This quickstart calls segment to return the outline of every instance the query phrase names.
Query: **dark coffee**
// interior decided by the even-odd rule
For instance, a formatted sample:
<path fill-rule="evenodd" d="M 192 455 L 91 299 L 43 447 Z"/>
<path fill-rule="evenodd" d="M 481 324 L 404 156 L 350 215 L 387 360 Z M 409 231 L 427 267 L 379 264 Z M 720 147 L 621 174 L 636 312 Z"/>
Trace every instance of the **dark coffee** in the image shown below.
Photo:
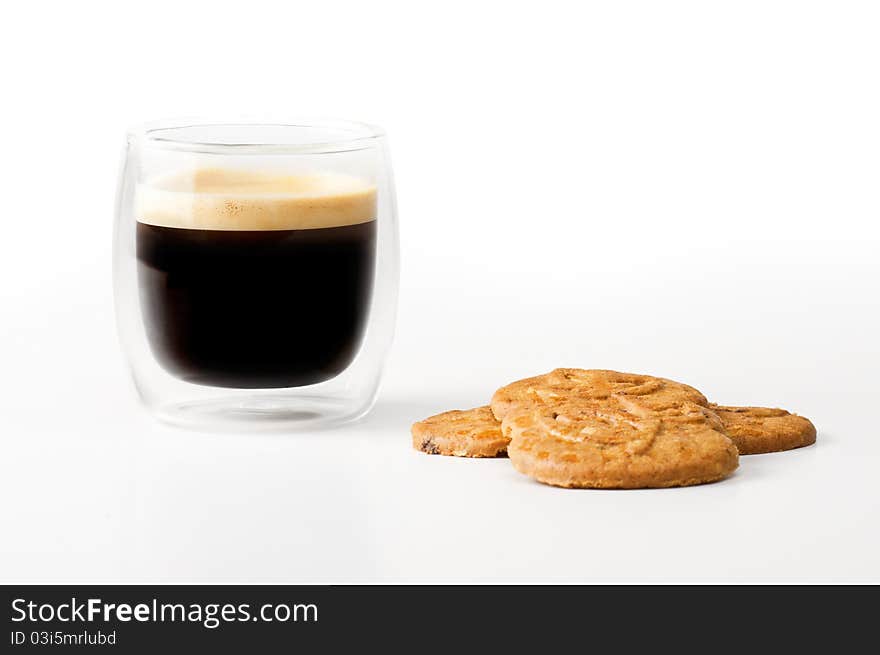
<path fill-rule="evenodd" d="M 141 304 L 150 345 L 159 362 L 170 372 L 186 381 L 213 386 L 245 388 L 268 388 L 302 386 L 325 381 L 344 371 L 357 353 L 365 327 L 372 290 L 376 233 L 374 221 L 354 225 L 306 230 L 254 231 L 196 230 L 137 224 L 137 249 Z"/>
<path fill-rule="evenodd" d="M 141 307 L 149 344 L 158 362 L 171 374 L 191 383 L 230 388 L 273 388 L 305 386 L 329 380 L 348 368 L 357 353 L 365 330 L 371 300 L 376 248 L 376 222 L 363 217 L 374 210 L 372 191 L 347 194 L 303 195 L 302 186 L 309 192 L 339 181 L 313 178 L 257 178 L 257 183 L 246 177 L 247 187 L 229 192 L 228 173 L 199 172 L 204 195 L 184 194 L 175 191 L 143 192 L 146 219 L 137 223 L 137 257 Z M 218 189 L 208 186 L 218 179 L 227 186 Z M 255 185 L 261 194 L 246 195 Z M 292 186 L 298 193 L 283 193 Z"/>

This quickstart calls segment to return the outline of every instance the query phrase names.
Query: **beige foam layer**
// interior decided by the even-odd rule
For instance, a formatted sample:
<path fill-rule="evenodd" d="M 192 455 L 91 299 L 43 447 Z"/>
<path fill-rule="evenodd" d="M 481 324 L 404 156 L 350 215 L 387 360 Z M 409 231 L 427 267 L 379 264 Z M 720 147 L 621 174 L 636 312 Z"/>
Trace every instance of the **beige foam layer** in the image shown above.
<path fill-rule="evenodd" d="M 156 226 L 212 230 L 264 230 L 311 229 L 359 224 L 374 220 L 376 213 L 376 188 L 365 180 L 352 176 L 330 173 L 320 173 L 305 175 L 284 175 L 228 169 L 207 168 L 161 177 L 137 186 L 135 200 L 135 216 L 139 222 Z"/>

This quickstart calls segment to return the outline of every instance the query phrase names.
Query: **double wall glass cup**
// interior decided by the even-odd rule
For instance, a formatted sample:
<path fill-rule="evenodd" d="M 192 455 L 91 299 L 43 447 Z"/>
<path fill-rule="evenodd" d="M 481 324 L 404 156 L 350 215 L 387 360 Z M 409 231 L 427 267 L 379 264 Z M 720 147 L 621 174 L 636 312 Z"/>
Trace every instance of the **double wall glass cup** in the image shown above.
<path fill-rule="evenodd" d="M 346 422 L 364 415 L 374 403 L 395 320 L 398 277 L 397 221 L 389 158 L 382 131 L 357 122 L 297 121 L 282 124 L 184 122 L 149 125 L 130 132 L 120 184 L 114 246 L 114 275 L 118 330 L 137 390 L 146 405 L 160 418 L 172 423 L 205 428 L 311 427 Z"/>

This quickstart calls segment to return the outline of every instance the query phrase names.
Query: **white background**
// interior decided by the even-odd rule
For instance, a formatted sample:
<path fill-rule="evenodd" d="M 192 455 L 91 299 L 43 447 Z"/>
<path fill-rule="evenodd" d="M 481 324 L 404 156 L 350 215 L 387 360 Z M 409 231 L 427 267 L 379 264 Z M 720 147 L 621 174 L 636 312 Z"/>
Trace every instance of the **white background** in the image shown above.
<path fill-rule="evenodd" d="M 7 582 L 880 582 L 880 438 L 877 414 L 880 318 L 880 193 L 880 12 L 873 2 L 378 2 L 16 2 L 5 9 L 0 32 L 2 83 L 2 255 L 0 259 L 0 580 Z M 403 262 L 399 326 L 380 401 L 371 417 L 352 427 L 322 433 L 268 436 L 191 433 L 158 425 L 139 408 L 116 342 L 111 297 L 111 235 L 116 179 L 126 127 L 140 122 L 173 116 L 258 113 L 338 117 L 377 122 L 389 131 L 398 185 Z M 730 481 L 689 489 L 622 492 L 570 491 L 541 486 L 516 473 L 506 460 L 474 461 L 421 455 L 410 448 L 409 423 L 437 411 L 485 403 L 497 385 L 558 366 L 605 367 L 664 375 L 691 383 L 719 402 L 779 405 L 810 416 L 819 428 L 818 446 L 791 453 L 746 457 Z"/>

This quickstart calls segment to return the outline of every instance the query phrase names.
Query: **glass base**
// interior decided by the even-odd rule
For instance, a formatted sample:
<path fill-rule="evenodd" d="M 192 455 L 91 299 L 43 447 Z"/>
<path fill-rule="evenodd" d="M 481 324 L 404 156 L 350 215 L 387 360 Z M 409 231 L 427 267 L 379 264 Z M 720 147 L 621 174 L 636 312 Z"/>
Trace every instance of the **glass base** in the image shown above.
<path fill-rule="evenodd" d="M 372 408 L 372 403 L 354 407 L 351 401 L 315 396 L 255 395 L 251 396 L 232 395 L 164 405 L 151 408 L 154 414 L 163 422 L 177 426 L 198 430 L 249 431 L 297 431 L 318 429 L 340 425 L 362 417 Z"/>

